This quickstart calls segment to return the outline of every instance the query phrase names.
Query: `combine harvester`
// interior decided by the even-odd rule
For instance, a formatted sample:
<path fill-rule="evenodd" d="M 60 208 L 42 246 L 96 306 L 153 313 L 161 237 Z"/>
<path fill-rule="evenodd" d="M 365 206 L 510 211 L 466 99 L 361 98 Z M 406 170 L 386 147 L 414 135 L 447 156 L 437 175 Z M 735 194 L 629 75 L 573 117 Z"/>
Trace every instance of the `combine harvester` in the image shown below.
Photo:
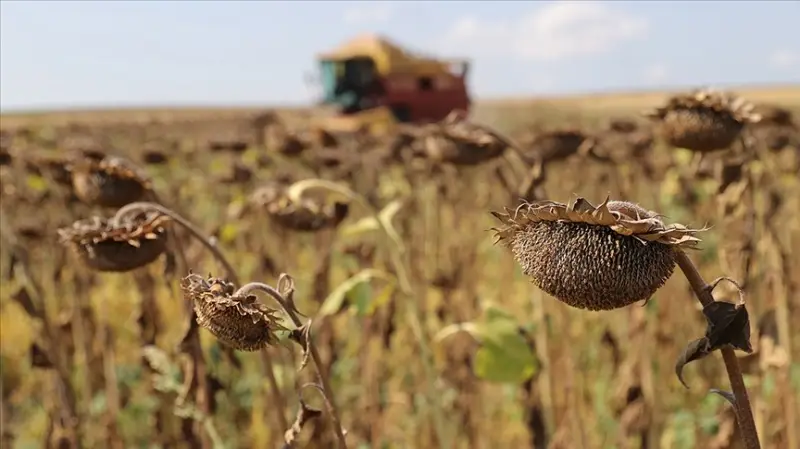
<path fill-rule="evenodd" d="M 414 55 L 394 44 L 385 38 L 374 35 L 365 35 L 355 38 L 336 49 L 318 56 L 320 82 L 323 96 L 322 104 L 329 113 L 314 120 L 315 125 L 333 134 L 351 133 L 361 130 L 376 135 L 389 133 L 401 123 L 423 124 L 441 120 L 455 109 L 468 111 L 471 102 L 466 83 L 470 62 L 463 59 L 438 59 Z"/>

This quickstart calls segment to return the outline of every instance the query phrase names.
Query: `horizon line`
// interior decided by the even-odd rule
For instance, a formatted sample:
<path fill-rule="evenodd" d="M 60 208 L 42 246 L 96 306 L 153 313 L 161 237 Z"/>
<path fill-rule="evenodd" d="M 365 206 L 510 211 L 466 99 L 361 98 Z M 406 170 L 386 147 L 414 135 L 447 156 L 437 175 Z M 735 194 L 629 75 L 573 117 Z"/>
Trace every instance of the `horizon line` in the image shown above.
<path fill-rule="evenodd" d="M 103 105 L 65 106 L 33 106 L 29 108 L 4 108 L 0 105 L 0 115 L 33 115 L 59 113 L 71 113 L 111 111 L 126 112 L 147 111 L 192 110 L 231 110 L 270 109 L 299 110 L 316 107 L 315 103 L 309 102 L 267 104 L 259 103 L 250 104 L 246 103 L 233 104 L 219 103 L 140 104 Z M 734 91 L 738 90 L 757 91 L 789 88 L 794 89 L 800 89 L 800 82 L 785 82 L 787 83 L 717 84 L 701 84 L 638 88 L 597 90 L 573 92 L 520 94 L 516 96 L 490 96 L 484 97 L 473 95 L 473 103 L 510 103 L 524 101 L 547 100 L 567 100 L 585 97 L 604 97 L 630 95 L 667 94 L 677 91 L 707 86 L 712 87 L 725 86 L 724 89 Z"/>

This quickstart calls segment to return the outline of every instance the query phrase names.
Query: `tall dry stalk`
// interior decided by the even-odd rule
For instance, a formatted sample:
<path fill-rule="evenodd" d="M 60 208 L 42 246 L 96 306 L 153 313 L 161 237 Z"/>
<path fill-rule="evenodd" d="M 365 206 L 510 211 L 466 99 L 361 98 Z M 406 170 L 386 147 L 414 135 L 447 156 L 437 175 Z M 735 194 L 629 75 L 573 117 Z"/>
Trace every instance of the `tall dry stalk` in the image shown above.
<path fill-rule="evenodd" d="M 390 258 L 400 291 L 409 299 L 404 305 L 409 309 L 406 316 L 411 330 L 419 347 L 424 367 L 427 386 L 428 400 L 433 401 L 432 410 L 434 425 L 439 443 L 442 448 L 451 448 L 452 444 L 450 436 L 445 427 L 444 413 L 440 404 L 435 402 L 438 395 L 436 391 L 436 376 L 433 365 L 432 354 L 423 324 L 422 315 L 418 304 L 419 294 L 411 282 L 406 262 L 405 246 L 391 223 L 377 211 L 360 195 L 341 185 L 320 179 L 311 179 L 295 183 L 289 190 L 289 197 L 299 198 L 304 191 L 312 189 L 321 189 L 340 194 L 367 210 L 377 226 L 386 237 L 384 244 Z"/>
<path fill-rule="evenodd" d="M 81 448 L 82 428 L 77 408 L 76 394 L 70 380 L 70 367 L 65 359 L 60 342 L 60 336 L 55 333 L 56 328 L 46 306 L 43 289 L 36 278 L 27 254 L 12 231 L 6 219 L 7 215 L 4 210 L 0 215 L 0 229 L 4 246 L 10 250 L 16 261 L 15 276 L 19 276 L 24 288 L 17 297 L 23 310 L 41 325 L 42 341 L 47 359 L 53 371 L 51 375 L 56 395 L 55 401 L 57 405 L 51 417 L 51 425 L 53 429 L 50 436 L 55 439 L 46 443 L 73 448 Z"/>

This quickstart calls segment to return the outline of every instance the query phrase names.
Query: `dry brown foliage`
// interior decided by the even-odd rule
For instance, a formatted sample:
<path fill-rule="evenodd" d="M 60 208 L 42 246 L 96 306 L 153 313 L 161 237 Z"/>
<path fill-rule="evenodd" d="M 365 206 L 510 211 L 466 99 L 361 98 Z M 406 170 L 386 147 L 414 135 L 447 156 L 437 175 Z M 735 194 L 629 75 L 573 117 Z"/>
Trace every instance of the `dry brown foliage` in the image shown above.
<path fill-rule="evenodd" d="M 709 388 L 727 388 L 726 367 L 736 361 L 743 372 L 763 449 L 798 448 L 797 360 L 800 344 L 791 324 L 800 319 L 798 263 L 800 211 L 798 109 L 783 95 L 756 101 L 754 109 L 729 94 L 697 91 L 639 102 L 605 98 L 477 106 L 469 118 L 458 111 L 439 124 L 402 126 L 387 136 L 329 132 L 312 123 L 315 111 L 158 111 L 3 118 L 0 140 L 0 185 L 3 226 L 0 250 L 0 418 L 2 447 L 239 447 L 332 448 L 343 439 L 348 447 L 489 448 L 742 448 L 743 433 L 726 391 L 707 396 Z M 702 276 L 729 275 L 737 281 L 702 290 L 705 306 L 697 306 L 674 267 L 684 268 L 683 249 L 694 248 L 692 258 Z M 236 294 L 242 279 L 277 279 L 278 314 L 268 295 Z M 335 184 L 338 193 L 312 189 L 290 196 L 292 182 L 313 178 Z M 488 229 L 498 222 L 485 211 L 501 210 L 499 235 L 514 255 L 494 246 Z M 463 332 L 439 345 L 437 333 L 453 325 L 484 336 L 477 339 Z M 651 122 L 634 116 L 637 110 L 662 102 Z M 145 198 L 180 214 L 129 204 Z M 578 194 L 587 199 L 566 204 L 546 201 Z M 688 386 L 686 390 L 675 376 L 676 355 Z M 217 277 L 183 276 L 190 270 L 218 272 Z M 111 207 L 130 211 L 107 219 Z M 719 350 L 726 365 L 706 356 Z M 283 272 L 297 275 L 289 287 Z"/>

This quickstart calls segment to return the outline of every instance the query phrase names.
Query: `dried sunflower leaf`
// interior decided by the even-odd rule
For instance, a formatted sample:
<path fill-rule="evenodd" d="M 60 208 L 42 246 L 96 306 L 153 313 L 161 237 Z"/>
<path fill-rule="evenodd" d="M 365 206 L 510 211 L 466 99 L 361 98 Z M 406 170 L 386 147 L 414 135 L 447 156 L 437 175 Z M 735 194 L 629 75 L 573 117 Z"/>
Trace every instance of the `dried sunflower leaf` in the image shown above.
<path fill-rule="evenodd" d="M 737 349 L 750 353 L 753 351 L 750 341 L 750 330 L 749 315 L 744 304 L 734 304 L 726 302 L 715 301 L 704 307 L 703 313 L 706 317 L 708 324 L 706 332 L 706 336 L 712 349 L 718 349 L 726 345 L 730 345 Z"/>
<path fill-rule="evenodd" d="M 319 418 L 323 413 L 319 410 L 308 407 L 306 403 L 301 398 L 300 403 L 300 408 L 290 429 L 287 429 L 284 435 L 285 444 L 290 447 L 294 445 L 304 425 L 311 420 Z"/>
<path fill-rule="evenodd" d="M 709 392 L 713 394 L 716 394 L 720 396 L 726 400 L 732 405 L 736 408 L 736 399 L 734 394 L 730 392 L 722 390 L 716 389 L 710 389 Z"/>
<path fill-rule="evenodd" d="M 703 312 L 708 323 L 704 337 L 690 342 L 679 357 L 675 367 L 677 376 L 683 385 L 688 388 L 682 377 L 682 369 L 686 364 L 704 357 L 716 350 L 728 345 L 746 352 L 751 353 L 749 316 L 744 305 L 715 301 L 704 307 Z"/>
<path fill-rule="evenodd" d="M 576 198 L 574 204 L 568 210 L 573 211 L 578 214 L 591 213 L 595 211 L 595 207 L 587 200 L 581 197 Z M 601 210 L 605 207 L 607 201 L 605 201 L 596 209 Z"/>
<path fill-rule="evenodd" d="M 705 337 L 691 341 L 679 356 L 675 366 L 675 372 L 678 378 L 684 387 L 689 388 L 683 378 L 682 373 L 684 366 L 693 361 L 698 360 L 706 356 L 712 352 L 708 339 Z"/>

